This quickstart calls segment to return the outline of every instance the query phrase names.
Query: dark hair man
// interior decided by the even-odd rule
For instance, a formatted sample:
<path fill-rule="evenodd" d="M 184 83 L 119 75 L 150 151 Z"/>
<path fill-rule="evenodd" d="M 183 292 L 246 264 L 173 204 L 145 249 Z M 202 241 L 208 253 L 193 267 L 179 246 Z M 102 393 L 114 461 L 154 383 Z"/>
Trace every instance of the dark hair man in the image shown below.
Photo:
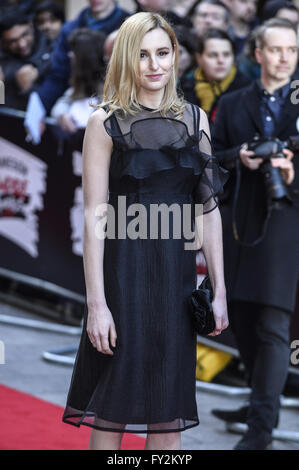
<path fill-rule="evenodd" d="M 230 12 L 226 5 L 220 1 L 216 0 L 203 0 L 194 4 L 192 11 L 193 11 L 192 16 L 193 25 L 195 33 L 198 37 L 202 36 L 209 28 L 215 28 L 227 31 L 229 25 L 230 17 Z"/>
<path fill-rule="evenodd" d="M 0 61 L 0 66 L 2 71 L 5 88 L 5 105 L 14 108 L 24 110 L 26 107 L 29 94 L 38 84 L 42 82 L 48 71 L 50 66 L 51 52 L 51 47 L 49 42 L 45 36 L 33 26 L 30 18 L 16 10 L 9 13 L 0 20 L 0 35 L 2 54 Z"/>
<path fill-rule="evenodd" d="M 60 32 L 61 28 L 65 21 L 65 17 L 63 9 L 56 3 L 52 1 L 46 0 L 38 5 L 35 10 L 34 18 L 34 22 L 38 29 L 42 31 L 47 37 L 51 41 L 56 41 L 57 38 Z"/>
<path fill-rule="evenodd" d="M 248 85 L 251 81 L 239 71 L 235 63 L 235 56 L 234 45 L 232 40 L 227 33 L 221 30 L 210 28 L 198 40 L 197 47 L 195 55 L 198 66 L 182 80 L 182 88 L 186 99 L 203 108 L 209 118 L 211 125 L 215 119 L 218 102 L 221 96 Z"/>

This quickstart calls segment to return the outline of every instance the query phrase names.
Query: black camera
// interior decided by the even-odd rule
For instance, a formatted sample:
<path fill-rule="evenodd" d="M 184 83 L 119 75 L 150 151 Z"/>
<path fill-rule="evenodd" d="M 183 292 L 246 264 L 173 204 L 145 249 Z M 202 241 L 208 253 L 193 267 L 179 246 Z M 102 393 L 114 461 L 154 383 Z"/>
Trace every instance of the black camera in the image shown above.
<path fill-rule="evenodd" d="M 279 168 L 273 167 L 270 160 L 272 158 L 286 158 L 285 154 L 282 151 L 287 148 L 293 151 L 299 151 L 299 136 L 289 137 L 285 142 L 277 138 L 262 138 L 257 135 L 252 142 L 248 143 L 248 150 L 252 151 L 256 154 L 250 158 L 262 158 L 263 162 L 260 167 L 260 171 L 264 174 L 264 177 L 267 194 L 268 202 L 277 208 L 282 208 L 291 204 L 292 204 L 292 199 L 288 188 L 283 179 Z"/>

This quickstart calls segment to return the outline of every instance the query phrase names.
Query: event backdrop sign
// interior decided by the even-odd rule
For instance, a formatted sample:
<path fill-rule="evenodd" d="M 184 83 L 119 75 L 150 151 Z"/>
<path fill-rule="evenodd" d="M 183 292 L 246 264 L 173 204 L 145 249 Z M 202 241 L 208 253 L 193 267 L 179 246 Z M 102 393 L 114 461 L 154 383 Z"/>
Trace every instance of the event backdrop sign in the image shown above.
<path fill-rule="evenodd" d="M 26 142 L 26 135 L 22 118 L 11 115 L 6 115 L 2 109 L 0 115 L 0 225 L 1 267 L 39 279 L 47 281 L 81 295 L 85 295 L 85 288 L 82 258 L 83 213 L 81 181 L 82 167 L 82 158 L 81 154 L 83 131 L 78 131 L 73 138 L 61 132 L 56 126 L 48 125 L 39 146 Z"/>

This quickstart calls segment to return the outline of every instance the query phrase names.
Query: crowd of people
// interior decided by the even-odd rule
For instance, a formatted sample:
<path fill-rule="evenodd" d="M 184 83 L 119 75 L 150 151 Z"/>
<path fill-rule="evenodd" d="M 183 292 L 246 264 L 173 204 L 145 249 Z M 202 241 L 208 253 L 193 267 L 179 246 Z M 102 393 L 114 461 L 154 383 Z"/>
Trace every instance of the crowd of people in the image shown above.
<path fill-rule="evenodd" d="M 93 103 L 101 99 L 105 67 L 110 57 L 117 30 L 122 23 L 131 13 L 120 8 L 114 0 L 97 1 L 90 0 L 76 18 L 66 22 L 63 9 L 55 1 L 47 0 L 39 2 L 35 0 L 6 0 L 1 8 L 0 35 L 1 42 L 0 55 L 0 78 L 5 84 L 5 106 L 26 111 L 30 92 L 37 91 L 47 113 L 56 119 L 64 130 L 74 132 L 80 123 L 84 128 L 91 110 L 88 98 L 93 97 Z M 183 2 L 170 2 L 166 0 L 135 0 L 137 11 L 155 11 L 162 12 L 175 29 L 180 46 L 178 86 L 187 100 L 200 106 L 207 112 L 211 123 L 215 120 L 218 101 L 221 95 L 241 88 L 260 76 L 260 66 L 256 60 L 254 52 L 255 35 L 258 25 L 272 17 L 288 19 L 298 29 L 299 11 L 293 2 L 282 0 L 269 0 L 260 9 L 257 0 L 207 0 Z M 72 111 L 78 107 L 72 104 L 78 101 L 84 116 L 78 124 L 76 115 L 72 118 Z M 93 41 L 94 49 L 88 47 L 88 41 Z"/>
<path fill-rule="evenodd" d="M 178 90 L 189 101 L 201 107 L 209 117 L 215 153 L 222 165 L 232 173 L 221 203 L 223 222 L 224 254 L 230 321 L 247 373 L 252 392 L 248 407 L 235 412 L 234 419 L 248 422 L 248 431 L 238 445 L 238 449 L 264 449 L 270 444 L 273 429 L 278 421 L 279 399 L 286 381 L 289 362 L 289 332 L 291 315 L 294 310 L 299 274 L 298 210 L 299 172 L 296 149 L 284 144 L 279 158 L 269 160 L 275 152 L 257 154 L 254 149 L 258 141 L 272 143 L 277 137 L 282 145 L 299 132 L 298 109 L 291 99 L 293 81 L 298 75 L 298 42 L 299 6 L 297 1 L 271 0 L 262 3 L 255 0 L 211 0 L 172 2 L 165 0 L 135 0 L 137 11 L 156 11 L 163 14 L 174 28 L 179 44 Z M 122 9 L 114 0 L 89 0 L 76 18 L 65 22 L 64 11 L 53 1 L 7 1 L 1 8 L 0 35 L 0 77 L 5 83 L 5 106 L 26 110 L 31 92 L 37 92 L 48 116 L 52 116 L 64 131 L 71 132 L 84 128 L 93 109 L 89 104 L 101 101 L 106 67 L 118 28 L 131 13 Z M 277 180 L 284 194 L 275 194 L 274 187 Z M 254 244 L 263 228 L 263 236 Z"/>

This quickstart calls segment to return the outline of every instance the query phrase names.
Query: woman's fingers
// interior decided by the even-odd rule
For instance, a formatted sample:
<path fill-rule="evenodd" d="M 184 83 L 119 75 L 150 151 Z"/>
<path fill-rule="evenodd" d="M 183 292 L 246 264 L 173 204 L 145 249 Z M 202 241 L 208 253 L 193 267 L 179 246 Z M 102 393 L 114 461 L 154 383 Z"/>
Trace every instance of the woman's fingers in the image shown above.
<path fill-rule="evenodd" d="M 98 352 L 105 354 L 112 355 L 114 354 L 110 347 L 115 347 L 116 339 L 117 338 L 115 326 L 113 318 L 110 311 L 107 306 L 102 306 L 101 308 L 96 310 L 91 308 L 88 314 L 87 323 L 87 333 L 93 347 L 97 349 Z M 110 337 L 110 345 L 109 342 L 109 335 Z"/>
<path fill-rule="evenodd" d="M 113 351 L 110 348 L 109 344 L 108 335 L 104 334 L 102 334 L 100 335 L 101 345 L 101 351 L 99 351 L 105 354 L 112 355 L 113 355 Z"/>
<path fill-rule="evenodd" d="M 110 347 L 109 343 L 109 339 L 108 333 L 100 333 L 96 334 L 96 333 L 89 332 L 88 336 L 94 348 L 96 348 L 100 353 L 112 355 L 114 354 Z M 114 348 L 116 344 L 117 335 L 116 334 L 115 327 L 111 326 L 113 327 L 110 327 L 110 338 L 111 344 Z"/>
<path fill-rule="evenodd" d="M 209 334 L 209 336 L 215 336 L 221 334 L 222 331 L 228 327 L 228 323 L 227 305 L 226 298 L 222 296 L 218 296 L 213 300 L 212 305 L 213 313 L 215 321 L 215 327 L 214 331 Z"/>
<path fill-rule="evenodd" d="M 222 330 L 222 318 L 216 315 L 214 315 L 215 323 L 215 327 L 214 331 L 209 334 L 209 336 L 215 336 L 220 334 Z"/>
<path fill-rule="evenodd" d="M 99 352 L 106 354 L 113 354 L 113 352 L 111 351 L 109 346 L 108 335 L 104 333 L 101 333 L 93 331 L 88 331 L 88 336 L 93 347 Z"/>
<path fill-rule="evenodd" d="M 99 336 L 96 335 L 91 332 L 89 332 L 88 335 L 91 343 L 93 347 L 97 349 L 100 353 L 101 349 L 101 344 Z"/>
<path fill-rule="evenodd" d="M 112 325 L 111 323 L 110 330 L 110 341 L 112 346 L 115 347 L 116 347 L 116 343 L 117 337 L 116 331 L 114 323 Z"/>

